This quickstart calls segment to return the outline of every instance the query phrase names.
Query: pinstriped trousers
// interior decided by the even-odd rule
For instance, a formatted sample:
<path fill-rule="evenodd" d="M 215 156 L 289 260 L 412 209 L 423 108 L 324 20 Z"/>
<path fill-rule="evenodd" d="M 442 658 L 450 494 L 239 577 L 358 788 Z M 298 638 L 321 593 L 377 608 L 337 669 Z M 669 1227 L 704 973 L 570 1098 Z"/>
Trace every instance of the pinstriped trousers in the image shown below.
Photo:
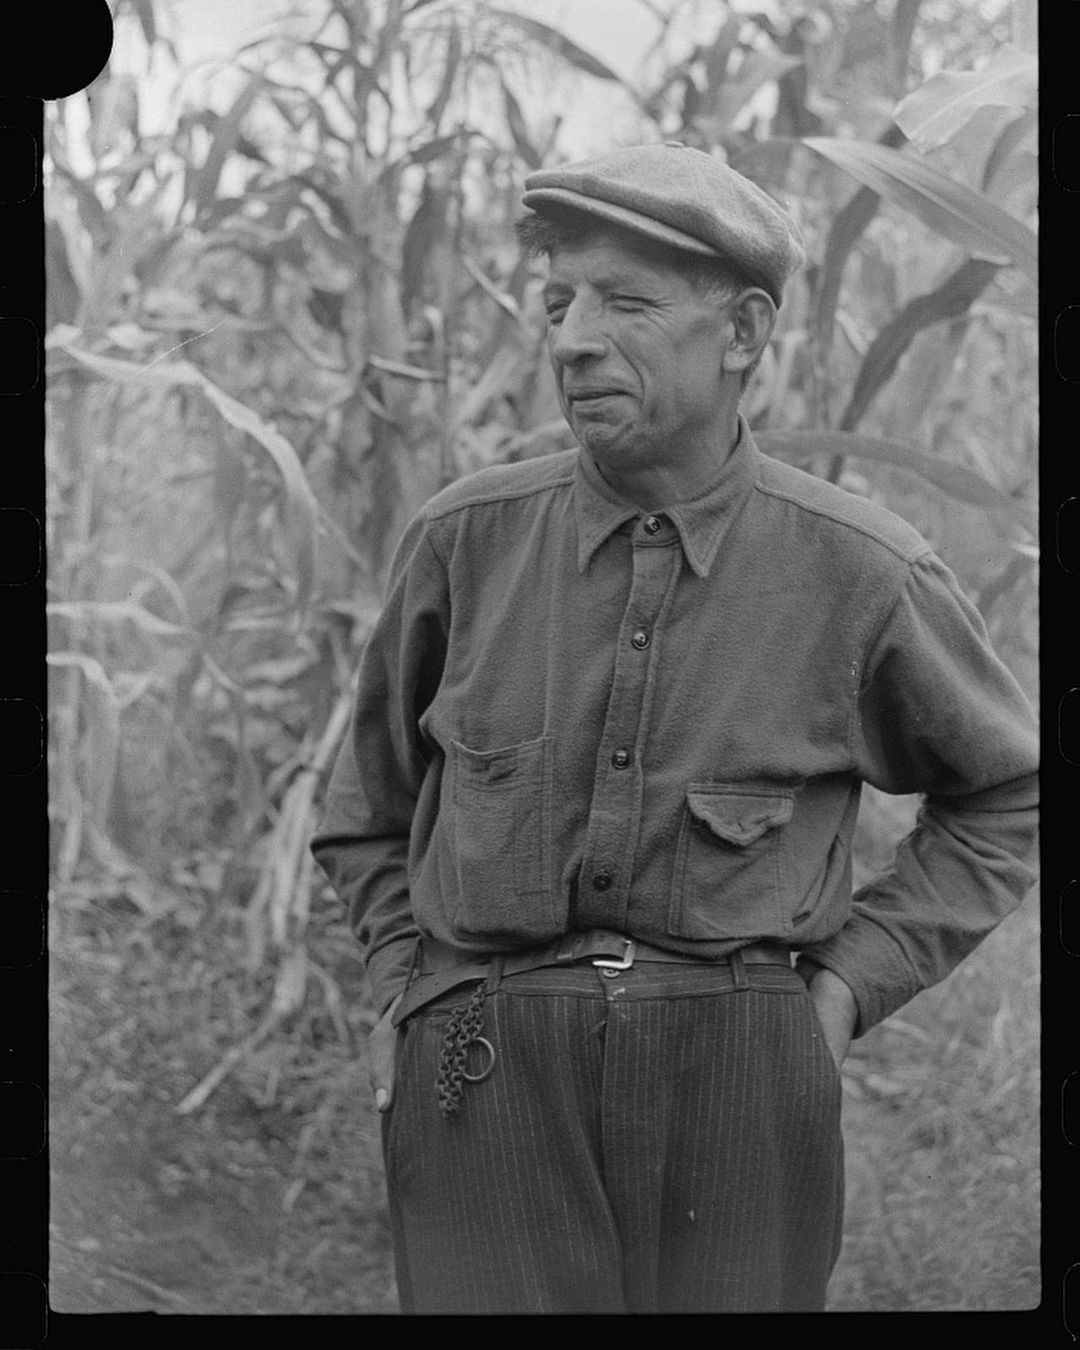
<path fill-rule="evenodd" d="M 802 1311 L 823 1309 L 826 1284 L 840 1248 L 843 1188 L 839 1077 L 802 979 L 786 966 L 746 964 L 737 958 L 714 967 L 648 963 L 608 974 L 587 964 L 509 976 L 485 1000 L 483 1034 L 496 1049 L 495 1069 L 483 1083 L 465 1084 L 460 1110 L 444 1119 L 435 1097 L 440 1048 L 451 1009 L 467 1001 L 471 987 L 443 997 L 411 1017 L 399 1033 L 395 1097 L 382 1125 L 399 1297 L 406 1313 L 520 1313 Z M 473 1046 L 468 1067 L 478 1072 L 485 1056 Z"/>

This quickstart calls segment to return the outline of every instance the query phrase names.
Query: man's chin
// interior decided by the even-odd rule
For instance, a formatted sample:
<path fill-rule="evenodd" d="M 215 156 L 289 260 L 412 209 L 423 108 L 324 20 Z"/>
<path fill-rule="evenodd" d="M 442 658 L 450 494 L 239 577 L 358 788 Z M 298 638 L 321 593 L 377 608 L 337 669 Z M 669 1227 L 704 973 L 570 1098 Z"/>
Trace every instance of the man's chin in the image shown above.
<path fill-rule="evenodd" d="M 620 428 L 597 420 L 576 419 L 571 424 L 571 428 L 583 449 L 598 460 L 618 456 L 619 444 L 622 438 Z"/>

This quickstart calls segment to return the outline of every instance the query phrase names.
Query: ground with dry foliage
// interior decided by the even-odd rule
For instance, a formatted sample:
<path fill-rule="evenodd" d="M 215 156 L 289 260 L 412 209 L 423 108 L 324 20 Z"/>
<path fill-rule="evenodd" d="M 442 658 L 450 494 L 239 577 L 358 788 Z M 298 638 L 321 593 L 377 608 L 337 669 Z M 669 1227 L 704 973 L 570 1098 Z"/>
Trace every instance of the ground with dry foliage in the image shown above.
<path fill-rule="evenodd" d="M 369 1103 L 359 1050 L 369 1022 L 358 963 L 347 938 L 321 943 L 343 997 L 344 1014 L 311 1013 L 283 1027 L 230 1073 L 199 1109 L 182 1115 L 178 1108 L 194 1084 L 246 1036 L 248 1005 L 261 993 L 242 972 L 240 943 L 224 924 L 181 911 L 154 920 L 119 889 L 114 894 L 69 892 L 55 897 L 52 941 L 51 1304 L 56 1311 L 127 1311 L 313 1313 L 393 1310 L 394 1303 L 377 1129 Z"/>

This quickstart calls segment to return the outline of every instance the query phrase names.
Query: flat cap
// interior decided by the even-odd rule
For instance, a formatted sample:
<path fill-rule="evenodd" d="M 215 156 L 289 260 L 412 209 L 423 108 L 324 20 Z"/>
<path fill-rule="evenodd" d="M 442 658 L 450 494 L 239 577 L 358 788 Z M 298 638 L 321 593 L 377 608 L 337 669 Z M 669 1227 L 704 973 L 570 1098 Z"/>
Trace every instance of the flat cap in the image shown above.
<path fill-rule="evenodd" d="M 539 213 L 559 208 L 581 212 L 697 255 L 727 258 L 780 303 L 784 284 L 805 258 L 799 229 L 788 213 L 757 185 L 713 156 L 677 142 L 622 148 L 601 156 L 531 173 L 525 180 L 524 206 Z"/>

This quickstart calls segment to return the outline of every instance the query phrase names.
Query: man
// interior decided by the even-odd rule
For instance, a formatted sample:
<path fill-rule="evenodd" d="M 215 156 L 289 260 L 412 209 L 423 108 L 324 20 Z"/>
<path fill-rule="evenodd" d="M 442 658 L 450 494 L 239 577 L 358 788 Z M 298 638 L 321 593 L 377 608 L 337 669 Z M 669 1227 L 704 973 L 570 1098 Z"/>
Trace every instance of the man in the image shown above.
<path fill-rule="evenodd" d="M 637 147 L 529 176 L 522 239 L 550 262 L 544 296 L 558 397 L 581 450 L 481 471 L 439 493 L 404 534 L 384 610 L 364 653 L 354 723 L 335 769 L 315 853 L 350 910 L 381 1017 L 371 1037 L 372 1082 L 382 1117 L 401 1306 L 415 1312 L 740 1311 L 822 1309 L 843 1219 L 839 1068 L 851 1040 L 948 972 L 1018 903 L 1030 884 L 1036 746 L 1030 710 L 951 575 L 911 527 L 877 506 L 761 455 L 738 411 L 741 389 L 769 339 L 784 284 L 802 255 L 793 222 L 765 193 L 709 155 L 676 145 Z M 851 897 L 850 850 L 862 781 L 893 793 L 925 793 L 923 812 L 889 872 Z"/>

